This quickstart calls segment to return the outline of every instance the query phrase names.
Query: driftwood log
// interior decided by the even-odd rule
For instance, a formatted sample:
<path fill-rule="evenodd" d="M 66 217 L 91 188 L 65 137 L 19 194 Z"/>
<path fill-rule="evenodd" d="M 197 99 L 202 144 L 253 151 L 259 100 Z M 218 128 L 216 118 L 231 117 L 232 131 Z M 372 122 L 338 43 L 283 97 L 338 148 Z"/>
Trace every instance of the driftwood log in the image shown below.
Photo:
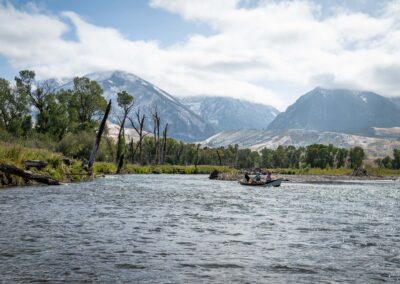
<path fill-rule="evenodd" d="M 63 184 L 59 181 L 48 176 L 21 169 L 17 167 L 5 164 L 0 162 L 0 171 L 5 173 L 6 174 L 15 175 L 23 178 L 24 180 L 28 181 L 32 180 L 37 182 L 40 183 L 50 185 L 59 185 Z"/>
<path fill-rule="evenodd" d="M 40 170 L 44 168 L 48 165 L 48 162 L 40 160 L 25 160 L 24 163 L 26 169 L 29 170 L 31 168 L 35 168 Z"/>

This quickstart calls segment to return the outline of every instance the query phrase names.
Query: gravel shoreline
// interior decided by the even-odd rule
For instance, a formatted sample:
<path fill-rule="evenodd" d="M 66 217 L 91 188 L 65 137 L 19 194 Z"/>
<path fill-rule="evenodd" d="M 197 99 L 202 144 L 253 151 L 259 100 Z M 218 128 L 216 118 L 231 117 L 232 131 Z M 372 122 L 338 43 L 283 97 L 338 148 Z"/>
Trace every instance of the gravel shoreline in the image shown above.
<path fill-rule="evenodd" d="M 366 181 L 400 181 L 400 177 L 394 176 L 387 176 L 383 177 L 377 176 L 370 176 L 360 177 L 348 175 L 310 175 L 304 174 L 306 175 L 298 174 L 291 175 L 279 174 L 274 174 L 273 179 L 279 178 L 283 178 L 285 182 L 296 183 L 333 183 L 331 182 L 339 183 L 343 182 Z M 242 174 L 235 175 L 224 173 L 219 173 L 217 180 L 228 181 L 238 181 L 244 178 Z"/>
<path fill-rule="evenodd" d="M 399 181 L 399 177 L 392 177 L 388 176 L 384 177 L 372 176 L 361 177 L 346 175 L 276 175 L 280 178 L 284 178 L 286 182 L 301 183 L 326 183 L 337 182 L 360 181 L 369 181 L 373 180 L 378 181 Z"/>

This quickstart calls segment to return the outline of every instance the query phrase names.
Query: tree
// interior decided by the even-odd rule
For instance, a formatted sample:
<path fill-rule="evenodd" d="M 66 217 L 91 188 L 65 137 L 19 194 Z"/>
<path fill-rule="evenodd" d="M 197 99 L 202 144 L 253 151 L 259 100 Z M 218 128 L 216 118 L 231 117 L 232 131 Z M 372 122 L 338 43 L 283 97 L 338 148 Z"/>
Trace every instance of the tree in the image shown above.
<path fill-rule="evenodd" d="M 400 150 L 398 149 L 394 149 L 393 151 L 393 155 L 392 168 L 395 169 L 400 169 Z"/>
<path fill-rule="evenodd" d="M 381 162 L 384 168 L 392 169 L 393 168 L 392 163 L 393 165 L 393 160 L 390 158 L 392 157 L 386 156 Z"/>
<path fill-rule="evenodd" d="M 72 109 L 70 113 L 77 116 L 76 118 L 72 118 L 77 120 L 79 124 L 79 128 L 84 129 L 93 129 L 95 125 L 95 122 L 101 118 L 101 113 L 103 113 L 107 105 L 106 101 L 102 95 L 103 91 L 96 81 L 92 81 L 85 77 L 75 77 L 73 81 L 74 85 L 70 100 L 69 105 Z"/>
<path fill-rule="evenodd" d="M 350 155 L 350 167 L 353 169 L 357 168 L 361 166 L 364 158 L 365 158 L 365 154 L 363 148 L 357 146 L 351 149 L 350 150 L 349 157 Z"/>
<path fill-rule="evenodd" d="M 26 92 L 19 92 L 11 87 L 10 83 L 7 80 L 0 78 L 0 126 L 4 127 L 8 132 L 16 136 L 26 135 L 32 130 L 32 121 L 30 113 L 28 106 L 28 100 Z"/>
<path fill-rule="evenodd" d="M 343 148 L 339 149 L 338 149 L 336 157 L 336 164 L 337 168 L 345 167 L 348 155 L 348 150 Z"/>
<path fill-rule="evenodd" d="M 153 132 L 154 138 L 153 136 L 154 142 L 154 150 L 155 148 L 154 163 L 157 165 L 160 161 L 160 126 L 161 120 L 156 107 L 155 107 L 154 112 L 152 115 L 153 119 Z"/>
<path fill-rule="evenodd" d="M 123 164 L 123 159 L 125 152 L 125 134 L 124 130 L 125 126 L 125 122 L 129 114 L 132 109 L 134 104 L 134 100 L 133 96 L 129 95 L 126 91 L 122 91 L 117 94 L 117 102 L 122 114 L 118 117 L 120 129 L 119 129 L 117 145 L 117 162 L 118 168 L 117 172 L 119 173 Z"/>
<path fill-rule="evenodd" d="M 54 103 L 54 99 L 55 87 L 50 81 L 40 82 L 35 81 L 35 72 L 28 70 L 23 70 L 19 72 L 19 77 L 17 76 L 15 77 L 16 85 L 17 92 L 21 95 L 27 97 L 30 105 L 37 109 L 36 124 L 35 128 L 36 128 L 38 132 L 44 133 L 49 130 L 51 118 L 50 117 L 51 108 L 55 106 Z"/>
<path fill-rule="evenodd" d="M 132 127 L 134 128 L 137 133 L 139 137 L 136 148 L 135 147 L 134 153 L 138 148 L 139 150 L 139 163 L 143 165 L 143 141 L 144 137 L 148 134 L 144 130 L 145 121 L 146 117 L 145 114 L 141 114 L 140 112 L 140 108 L 137 108 L 139 109 L 135 112 L 136 122 L 135 122 L 133 118 L 129 117 L 128 118 L 130 122 Z"/>
<path fill-rule="evenodd" d="M 167 144 L 168 128 L 169 124 L 167 122 L 166 124 L 163 131 L 162 136 L 162 146 L 161 163 L 162 165 L 165 161 L 167 152 Z"/>

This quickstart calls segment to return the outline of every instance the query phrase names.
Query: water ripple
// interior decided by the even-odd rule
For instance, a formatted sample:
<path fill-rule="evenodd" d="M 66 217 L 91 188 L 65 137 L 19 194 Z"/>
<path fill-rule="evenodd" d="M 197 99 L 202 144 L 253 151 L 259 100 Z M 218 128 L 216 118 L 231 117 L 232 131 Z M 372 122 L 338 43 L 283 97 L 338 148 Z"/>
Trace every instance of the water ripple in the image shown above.
<path fill-rule="evenodd" d="M 141 175 L 108 176 L 90 183 L 72 184 L 61 187 L 37 187 L 8 189 L 0 192 L 0 283 L 58 283 L 67 282 L 136 283 L 357 283 L 400 282 L 400 186 L 398 182 L 372 182 L 321 184 L 283 184 L 281 188 L 255 189 L 244 188 L 234 182 L 209 181 L 205 176 Z"/>

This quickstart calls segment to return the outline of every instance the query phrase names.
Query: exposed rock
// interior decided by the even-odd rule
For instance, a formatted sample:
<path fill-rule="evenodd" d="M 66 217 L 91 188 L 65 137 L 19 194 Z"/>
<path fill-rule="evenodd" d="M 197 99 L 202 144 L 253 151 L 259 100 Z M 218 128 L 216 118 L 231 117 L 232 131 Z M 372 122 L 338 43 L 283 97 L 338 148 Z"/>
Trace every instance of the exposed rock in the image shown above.
<path fill-rule="evenodd" d="M 210 179 L 218 179 L 219 173 L 219 171 L 218 170 L 214 170 L 210 173 L 209 178 Z"/>
<path fill-rule="evenodd" d="M 360 177 L 369 177 L 369 175 L 366 169 L 361 167 L 358 168 L 353 170 L 353 172 L 349 175 L 353 176 Z"/>

